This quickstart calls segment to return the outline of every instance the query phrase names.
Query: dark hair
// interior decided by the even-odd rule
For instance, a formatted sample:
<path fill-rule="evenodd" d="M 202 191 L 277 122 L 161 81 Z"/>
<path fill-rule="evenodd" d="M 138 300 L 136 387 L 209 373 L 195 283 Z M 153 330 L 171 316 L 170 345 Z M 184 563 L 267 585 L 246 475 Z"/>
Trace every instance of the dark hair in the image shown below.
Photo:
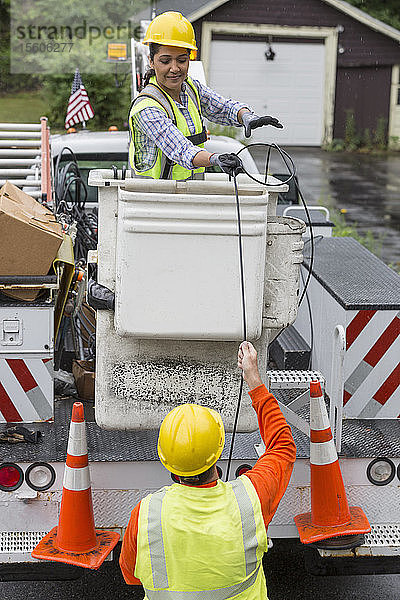
<path fill-rule="evenodd" d="M 210 468 L 203 472 L 198 475 L 194 476 L 187 477 L 179 476 L 179 478 L 181 482 L 193 485 L 201 485 L 207 482 L 215 465 L 214 465 L 210 467 Z"/>
<path fill-rule="evenodd" d="M 149 42 L 149 56 L 152 61 L 154 60 L 154 56 L 158 53 L 161 46 L 161 44 L 151 42 L 150 44 Z M 143 82 L 143 86 L 144 88 L 147 84 L 148 86 L 149 81 L 152 76 L 155 76 L 155 70 L 152 68 L 148 68 L 144 75 Z"/>
<path fill-rule="evenodd" d="M 150 41 L 149 46 L 149 56 L 152 61 L 154 61 L 154 57 L 159 51 L 162 45 L 162 44 L 155 43 Z M 155 74 L 155 70 L 152 68 L 148 68 L 144 75 L 143 79 L 142 90 L 149 82 L 151 77 L 156 75 Z M 190 49 L 186 49 L 188 54 L 190 54 Z"/>

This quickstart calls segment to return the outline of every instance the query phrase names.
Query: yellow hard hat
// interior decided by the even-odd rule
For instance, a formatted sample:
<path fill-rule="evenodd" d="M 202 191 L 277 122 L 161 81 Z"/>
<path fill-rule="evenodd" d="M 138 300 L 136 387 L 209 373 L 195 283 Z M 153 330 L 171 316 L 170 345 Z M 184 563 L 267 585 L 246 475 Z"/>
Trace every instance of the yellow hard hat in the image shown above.
<path fill-rule="evenodd" d="M 205 471 L 216 463 L 222 452 L 225 440 L 225 433 L 221 416 L 215 411 L 206 407 L 195 404 L 183 404 L 170 411 L 164 419 L 160 428 L 158 442 L 158 453 L 161 461 L 165 468 L 176 475 L 189 477 L 197 475 Z"/>
<path fill-rule="evenodd" d="M 163 45 L 187 48 L 191 50 L 197 50 L 194 30 L 192 24 L 179 12 L 168 11 L 159 15 L 152 20 L 146 32 L 143 44 L 155 43 Z"/>

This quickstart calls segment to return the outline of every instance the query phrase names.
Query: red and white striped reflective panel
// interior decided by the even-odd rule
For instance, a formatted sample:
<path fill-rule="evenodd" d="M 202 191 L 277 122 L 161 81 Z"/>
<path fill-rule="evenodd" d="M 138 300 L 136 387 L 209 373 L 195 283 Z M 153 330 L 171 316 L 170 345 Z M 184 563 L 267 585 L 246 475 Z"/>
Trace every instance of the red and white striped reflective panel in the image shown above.
<path fill-rule="evenodd" d="M 7 359 L 1 358 L 0 363 L 0 422 L 38 422 L 51 420 L 54 414 L 53 407 L 53 362 L 51 358 Z"/>
<path fill-rule="evenodd" d="M 364 418 L 387 418 L 400 417 L 400 312 L 392 311 L 385 311 L 363 310 L 356 313 L 346 328 L 346 370 L 343 401 L 345 406 L 345 416 Z"/>
<path fill-rule="evenodd" d="M 90 489 L 90 476 L 88 462 L 88 453 L 86 435 L 86 424 L 84 418 L 83 405 L 80 403 L 75 403 L 73 407 L 72 418 L 70 425 L 69 436 L 67 450 L 67 457 L 64 473 L 63 488 L 72 491 L 82 491 Z"/>
<path fill-rule="evenodd" d="M 338 458 L 331 430 L 326 407 L 319 383 L 311 382 L 310 407 L 310 464 L 320 466 L 329 465 L 338 460 Z"/>

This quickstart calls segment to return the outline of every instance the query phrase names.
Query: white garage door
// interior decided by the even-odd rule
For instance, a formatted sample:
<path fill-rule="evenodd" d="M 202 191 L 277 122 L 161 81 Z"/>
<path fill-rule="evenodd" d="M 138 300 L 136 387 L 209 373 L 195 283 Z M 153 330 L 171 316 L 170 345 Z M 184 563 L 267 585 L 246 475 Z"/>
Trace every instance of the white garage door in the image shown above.
<path fill-rule="evenodd" d="M 269 141 L 289 145 L 321 145 L 323 134 L 323 114 L 325 69 L 324 65 L 325 53 L 323 44 L 301 43 L 272 43 L 276 55 L 273 61 L 266 61 L 265 54 L 267 47 L 266 42 L 222 41 L 212 41 L 210 62 L 209 85 L 224 96 L 233 98 L 249 104 L 258 115 L 271 115 L 280 119 L 284 127 L 283 131 L 268 127 L 256 130 L 251 137 L 254 142 Z"/>

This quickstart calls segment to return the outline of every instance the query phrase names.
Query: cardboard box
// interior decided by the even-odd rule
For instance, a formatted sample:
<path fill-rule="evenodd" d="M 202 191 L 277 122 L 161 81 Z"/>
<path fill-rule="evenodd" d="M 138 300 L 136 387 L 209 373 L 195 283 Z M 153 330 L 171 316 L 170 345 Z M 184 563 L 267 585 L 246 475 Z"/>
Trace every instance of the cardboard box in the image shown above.
<path fill-rule="evenodd" d="M 15 275 L 47 275 L 63 239 L 61 224 L 57 223 L 54 214 L 48 209 L 13 184 L 7 182 L 0 188 L 0 276 Z M 23 291 L 6 290 L 7 295 L 14 298 L 33 301 L 40 291 L 35 289 Z"/>
<path fill-rule="evenodd" d="M 85 400 L 94 400 L 95 394 L 95 383 L 94 360 L 74 360 L 72 366 L 72 370 L 78 394 L 79 397 Z"/>

